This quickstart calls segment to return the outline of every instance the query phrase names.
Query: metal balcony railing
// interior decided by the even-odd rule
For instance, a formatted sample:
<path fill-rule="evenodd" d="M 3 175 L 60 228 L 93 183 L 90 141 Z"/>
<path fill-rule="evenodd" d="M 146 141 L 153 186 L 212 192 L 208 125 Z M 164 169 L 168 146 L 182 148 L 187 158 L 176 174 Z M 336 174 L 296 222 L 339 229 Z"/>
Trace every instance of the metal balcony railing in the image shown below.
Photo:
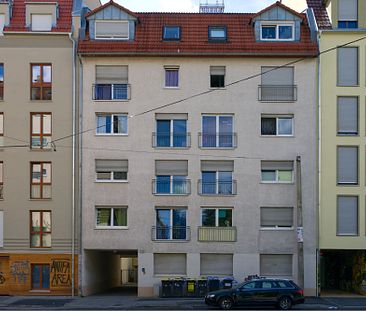
<path fill-rule="evenodd" d="M 237 239 L 237 232 L 236 227 L 198 227 L 198 241 L 203 242 L 235 242 Z"/>
<path fill-rule="evenodd" d="M 130 100 L 130 85 L 128 84 L 93 84 L 92 91 L 93 96 L 93 100 L 110 101 L 115 101 Z"/>
<path fill-rule="evenodd" d="M 258 101 L 275 102 L 290 102 L 297 101 L 297 86 L 295 85 L 259 85 L 258 90 Z"/>
<path fill-rule="evenodd" d="M 151 237 L 153 241 L 189 241 L 190 239 L 191 232 L 190 231 L 190 227 L 186 226 L 153 226 L 152 228 Z"/>
<path fill-rule="evenodd" d="M 216 195 L 220 196 L 235 195 L 237 194 L 237 184 L 236 180 L 228 181 L 222 181 L 218 180 L 215 182 L 207 182 L 200 179 L 198 182 L 198 193 L 201 195 Z"/>
<path fill-rule="evenodd" d="M 235 133 L 201 133 L 201 131 L 198 135 L 199 141 L 199 147 L 202 148 L 236 148 L 237 146 L 237 134 Z"/>
<path fill-rule="evenodd" d="M 152 135 L 152 144 L 153 148 L 189 148 L 191 145 L 191 134 L 189 133 L 175 134 L 177 133 L 155 133 L 155 131 Z"/>
<path fill-rule="evenodd" d="M 176 180 L 172 179 L 169 181 L 164 181 L 166 180 L 161 181 L 156 179 L 153 179 L 152 184 L 152 193 L 155 195 L 189 195 L 191 192 L 191 184 L 190 180 L 186 179 L 187 180 Z"/>

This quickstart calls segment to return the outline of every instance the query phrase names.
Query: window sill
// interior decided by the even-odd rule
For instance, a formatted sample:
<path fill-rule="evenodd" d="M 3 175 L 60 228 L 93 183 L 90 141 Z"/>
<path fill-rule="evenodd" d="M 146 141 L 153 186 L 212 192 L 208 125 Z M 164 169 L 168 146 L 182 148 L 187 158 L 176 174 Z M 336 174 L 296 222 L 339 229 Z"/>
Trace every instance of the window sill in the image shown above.
<path fill-rule="evenodd" d="M 178 150 L 185 150 L 190 149 L 190 145 L 189 147 L 178 147 L 171 146 L 167 147 L 153 147 L 154 149 L 163 150 L 167 150 L 171 149 Z"/>
<path fill-rule="evenodd" d="M 337 133 L 337 135 L 335 136 L 340 137 L 360 137 L 359 133 L 352 133 L 346 134 L 348 133 L 343 134 Z"/>
<path fill-rule="evenodd" d="M 199 147 L 200 149 L 205 150 L 232 150 L 238 148 L 236 147 L 201 147 L 203 146 Z"/>
<path fill-rule="evenodd" d="M 359 183 L 337 183 L 337 187 L 358 187 L 360 186 Z"/>
<path fill-rule="evenodd" d="M 94 230 L 127 230 L 129 229 L 127 225 L 126 227 L 95 227 Z"/>
<path fill-rule="evenodd" d="M 292 135 L 260 135 L 260 137 L 265 138 L 293 138 L 296 136 Z"/>
<path fill-rule="evenodd" d="M 95 137 L 125 137 L 129 136 L 129 134 L 95 134 Z"/>
<path fill-rule="evenodd" d="M 284 182 L 268 181 L 261 181 L 260 184 L 269 184 L 284 185 L 293 185 L 295 184 L 294 181 L 288 182 Z"/>
<path fill-rule="evenodd" d="M 157 196 L 170 196 L 168 197 L 173 196 L 188 196 L 191 194 L 189 193 L 182 194 L 170 193 L 155 193 L 152 195 Z"/>
<path fill-rule="evenodd" d="M 175 277 L 179 278 L 183 278 L 187 276 L 187 274 L 153 274 L 154 277 L 165 278 L 171 278 Z"/>
<path fill-rule="evenodd" d="M 222 87 L 213 87 L 211 85 L 209 89 L 212 90 L 227 90 L 226 86 Z"/>
<path fill-rule="evenodd" d="M 121 181 L 115 180 L 96 180 L 93 182 L 98 183 L 106 183 L 108 184 L 112 183 L 113 185 L 113 183 L 122 184 L 127 184 L 128 182 L 128 180 L 119 180 Z"/>
<path fill-rule="evenodd" d="M 29 103 L 48 103 L 53 102 L 53 100 L 30 100 Z"/>
<path fill-rule="evenodd" d="M 292 103 L 290 104 L 297 102 L 297 98 L 295 101 L 295 99 L 289 100 L 259 100 L 259 99 L 257 100 L 261 103 L 268 104 L 285 104 Z"/>
<path fill-rule="evenodd" d="M 160 240 L 153 240 L 153 242 L 158 243 L 187 243 L 191 241 L 189 240 L 176 240 L 172 239 L 168 240 L 170 239 L 163 240 L 159 239 Z"/>
<path fill-rule="evenodd" d="M 52 198 L 30 198 L 29 201 L 52 201 Z"/>
<path fill-rule="evenodd" d="M 178 87 L 174 87 L 164 86 L 163 89 L 170 90 L 179 90 L 180 89 L 179 85 Z"/>
<path fill-rule="evenodd" d="M 237 195 L 235 194 L 205 194 L 199 193 L 200 196 L 207 197 L 232 197 Z"/>
<path fill-rule="evenodd" d="M 29 151 L 34 152 L 50 152 L 54 150 L 53 148 L 29 148 Z"/>
<path fill-rule="evenodd" d="M 92 99 L 93 102 L 100 103 L 113 102 L 111 103 L 118 102 L 128 102 L 131 100 L 129 99 L 120 99 L 100 100 Z"/>
<path fill-rule="evenodd" d="M 33 289 L 28 292 L 33 293 L 49 293 L 52 291 L 48 290 L 34 289 Z"/>
<path fill-rule="evenodd" d="M 261 227 L 260 230 L 263 231 L 293 231 L 294 229 L 294 227 Z"/>

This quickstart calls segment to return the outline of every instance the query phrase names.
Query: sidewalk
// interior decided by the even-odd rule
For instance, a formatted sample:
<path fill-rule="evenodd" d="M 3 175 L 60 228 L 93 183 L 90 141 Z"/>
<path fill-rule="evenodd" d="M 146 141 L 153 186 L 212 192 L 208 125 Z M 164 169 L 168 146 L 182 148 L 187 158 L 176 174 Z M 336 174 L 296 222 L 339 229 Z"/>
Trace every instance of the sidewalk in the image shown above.
<path fill-rule="evenodd" d="M 34 296 L 36 297 L 22 296 L 11 297 L 5 296 L 0 296 L 0 310 L 147 310 L 219 310 L 218 308 L 210 306 L 206 306 L 202 298 L 138 298 L 135 296 L 124 296 L 97 295 L 86 297 L 74 297 Z M 324 298 L 316 297 L 310 297 L 306 299 L 304 304 L 294 306 L 293 310 L 366 310 L 366 298 L 361 297 L 353 298 L 328 297 Z M 250 310 L 252 307 L 246 307 L 245 310 Z"/>

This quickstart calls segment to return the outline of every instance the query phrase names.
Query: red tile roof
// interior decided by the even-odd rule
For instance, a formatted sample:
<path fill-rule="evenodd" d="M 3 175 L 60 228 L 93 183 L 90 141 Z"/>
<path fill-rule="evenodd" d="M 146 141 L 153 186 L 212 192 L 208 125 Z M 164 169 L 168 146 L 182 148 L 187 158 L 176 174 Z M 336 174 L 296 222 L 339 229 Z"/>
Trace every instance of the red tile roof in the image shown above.
<path fill-rule="evenodd" d="M 59 17 L 57 20 L 57 27 L 51 29 L 52 32 L 71 32 L 72 24 L 72 12 L 73 0 L 55 0 L 57 1 L 49 0 L 33 1 L 25 0 L 13 0 L 13 8 L 12 17 L 10 21 L 10 25 L 4 28 L 4 32 L 30 32 L 30 29 L 25 25 L 26 17 L 26 2 L 46 2 L 53 3 L 57 2 L 59 7 Z"/>
<path fill-rule="evenodd" d="M 332 25 L 331 23 L 323 0 L 307 0 L 307 3 L 308 7 L 313 9 L 314 13 L 317 23 L 319 29 L 332 29 Z"/>
<path fill-rule="evenodd" d="M 317 54 L 317 47 L 316 43 L 311 41 L 310 35 L 310 31 L 306 23 L 303 23 L 301 27 L 301 42 L 255 42 L 254 27 L 249 23 L 255 14 L 251 13 L 222 13 L 218 14 L 188 13 L 136 13 L 140 22 L 136 26 L 136 35 L 134 41 L 90 40 L 88 34 L 84 40 L 79 40 L 78 52 L 86 54 L 118 54 L 139 55 L 143 54 L 158 55 L 256 55 L 282 55 L 313 56 Z M 211 25 L 226 25 L 228 42 L 224 43 L 214 43 L 208 41 L 208 27 Z M 167 42 L 162 40 L 162 30 L 164 25 L 177 25 L 181 26 L 181 41 L 173 41 Z"/>

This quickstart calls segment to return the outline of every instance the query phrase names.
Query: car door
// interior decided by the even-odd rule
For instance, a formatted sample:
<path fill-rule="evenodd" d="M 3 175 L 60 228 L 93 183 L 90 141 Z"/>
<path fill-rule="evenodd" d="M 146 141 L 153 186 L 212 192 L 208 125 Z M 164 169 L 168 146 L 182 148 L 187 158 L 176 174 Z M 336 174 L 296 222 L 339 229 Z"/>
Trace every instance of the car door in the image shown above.
<path fill-rule="evenodd" d="M 259 303 L 257 304 L 266 305 L 271 305 L 275 304 L 277 295 L 278 288 L 276 283 L 270 280 L 263 280 L 259 282 L 258 287 L 259 287 L 255 294 L 254 299 Z"/>
<path fill-rule="evenodd" d="M 237 304 L 239 305 L 243 305 L 256 304 L 255 298 L 257 282 L 255 281 L 251 281 L 244 284 L 239 288 L 238 287 L 237 298 Z"/>

